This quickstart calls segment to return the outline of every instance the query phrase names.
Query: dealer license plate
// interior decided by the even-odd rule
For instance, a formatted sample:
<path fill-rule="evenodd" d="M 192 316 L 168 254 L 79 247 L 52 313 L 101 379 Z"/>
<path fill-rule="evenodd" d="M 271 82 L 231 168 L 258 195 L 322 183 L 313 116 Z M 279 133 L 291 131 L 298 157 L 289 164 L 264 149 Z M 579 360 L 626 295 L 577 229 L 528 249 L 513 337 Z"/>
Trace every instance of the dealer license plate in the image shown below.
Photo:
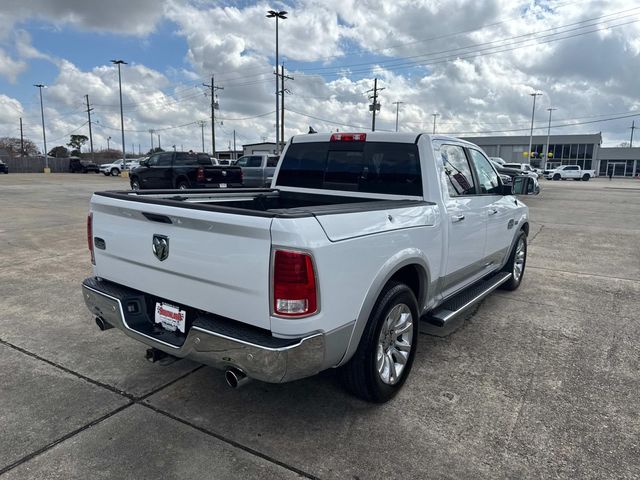
<path fill-rule="evenodd" d="M 155 323 L 160 323 L 164 329 L 175 332 L 177 330 L 185 334 L 186 316 L 186 311 L 182 310 L 178 307 L 162 302 L 156 302 L 155 315 Z"/>
<path fill-rule="evenodd" d="M 225 183 L 220 183 L 219 186 L 221 188 L 227 188 L 227 184 Z"/>

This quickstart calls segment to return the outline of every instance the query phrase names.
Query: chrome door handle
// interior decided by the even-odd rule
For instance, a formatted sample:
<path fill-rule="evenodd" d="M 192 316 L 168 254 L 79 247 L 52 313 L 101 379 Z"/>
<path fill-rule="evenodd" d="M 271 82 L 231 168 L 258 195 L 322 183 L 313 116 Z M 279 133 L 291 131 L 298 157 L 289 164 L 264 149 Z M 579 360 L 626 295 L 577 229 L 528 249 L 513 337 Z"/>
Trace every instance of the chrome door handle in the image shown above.
<path fill-rule="evenodd" d="M 465 218 L 465 216 L 461 214 L 457 215 L 452 215 L 452 217 L 451 218 L 453 223 L 456 223 L 464 220 Z"/>
<path fill-rule="evenodd" d="M 498 213 L 498 210 L 496 209 L 491 209 L 488 211 L 488 215 L 490 216 L 494 215 Z"/>

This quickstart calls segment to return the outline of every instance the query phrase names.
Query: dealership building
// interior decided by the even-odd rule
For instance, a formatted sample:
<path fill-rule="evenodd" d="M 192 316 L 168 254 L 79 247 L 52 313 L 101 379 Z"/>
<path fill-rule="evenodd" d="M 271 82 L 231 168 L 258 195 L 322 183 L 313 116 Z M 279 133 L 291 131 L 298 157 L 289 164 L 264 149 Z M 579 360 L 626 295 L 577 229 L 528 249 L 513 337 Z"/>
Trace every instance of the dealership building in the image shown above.
<path fill-rule="evenodd" d="M 535 135 L 532 139 L 532 153 L 530 161 L 532 165 L 536 167 L 550 169 L 562 165 L 578 165 L 582 168 L 595 170 L 596 174 L 604 176 L 611 173 L 616 177 L 632 177 L 640 175 L 640 148 L 616 147 L 611 148 L 601 147 L 602 141 L 602 134 L 557 135 L 551 135 L 549 139 L 549 154 L 545 163 L 545 156 L 547 140 L 547 135 Z M 490 137 L 468 137 L 464 139 L 480 146 L 489 156 L 502 158 L 509 163 L 513 162 L 522 163 L 529 162 L 527 151 L 529 147 L 529 136 L 492 136 Z"/>

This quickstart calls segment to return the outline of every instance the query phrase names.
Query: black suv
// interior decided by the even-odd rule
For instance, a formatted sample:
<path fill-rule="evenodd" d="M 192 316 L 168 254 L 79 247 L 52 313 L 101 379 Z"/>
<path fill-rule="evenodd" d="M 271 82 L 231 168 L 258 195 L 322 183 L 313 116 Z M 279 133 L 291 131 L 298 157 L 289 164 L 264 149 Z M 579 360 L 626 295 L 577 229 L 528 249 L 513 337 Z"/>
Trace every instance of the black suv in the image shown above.
<path fill-rule="evenodd" d="M 71 173 L 75 173 L 79 172 L 83 173 L 87 173 L 91 171 L 95 173 L 99 173 L 99 166 L 93 162 L 88 160 L 82 160 L 76 157 L 71 157 L 70 160 L 69 169 Z"/>
<path fill-rule="evenodd" d="M 147 189 L 178 189 L 242 187 L 242 171 L 239 167 L 214 165 L 213 161 L 207 154 L 188 152 L 164 152 L 151 155 L 148 160 L 142 161 L 139 166 L 130 171 L 130 181 L 132 190 Z"/>
<path fill-rule="evenodd" d="M 9 169 L 8 165 L 1 160 L 0 161 L 0 172 L 4 172 L 2 173 L 7 174 L 9 173 Z"/>

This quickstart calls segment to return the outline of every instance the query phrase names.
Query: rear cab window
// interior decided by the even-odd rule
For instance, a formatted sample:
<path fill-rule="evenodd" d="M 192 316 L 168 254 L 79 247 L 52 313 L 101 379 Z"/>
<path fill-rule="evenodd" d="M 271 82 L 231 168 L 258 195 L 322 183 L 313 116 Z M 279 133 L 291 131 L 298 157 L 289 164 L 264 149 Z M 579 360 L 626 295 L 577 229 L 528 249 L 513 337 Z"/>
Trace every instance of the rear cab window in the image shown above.
<path fill-rule="evenodd" d="M 423 196 L 421 172 L 417 144 L 410 143 L 374 142 L 356 142 L 315 142 L 293 143 L 287 149 L 278 173 L 276 186 L 286 186 L 303 188 L 414 196 Z"/>

